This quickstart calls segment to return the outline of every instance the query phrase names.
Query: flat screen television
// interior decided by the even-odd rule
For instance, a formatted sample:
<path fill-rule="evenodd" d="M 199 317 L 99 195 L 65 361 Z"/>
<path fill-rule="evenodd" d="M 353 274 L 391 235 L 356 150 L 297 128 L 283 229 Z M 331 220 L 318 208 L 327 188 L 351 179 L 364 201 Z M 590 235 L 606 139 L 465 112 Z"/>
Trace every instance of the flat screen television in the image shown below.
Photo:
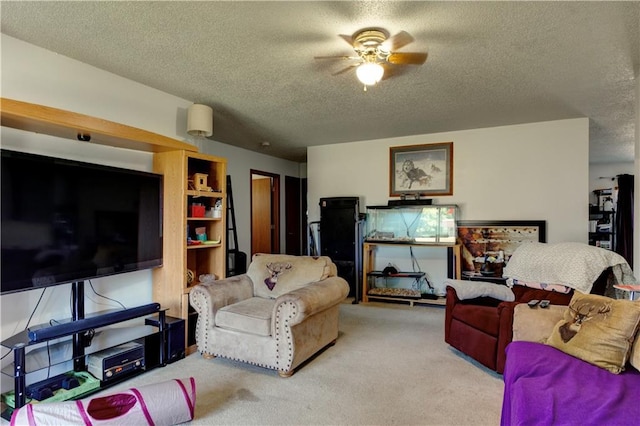
<path fill-rule="evenodd" d="M 162 266 L 162 175 L 6 150 L 1 150 L 1 293 L 5 294 Z"/>

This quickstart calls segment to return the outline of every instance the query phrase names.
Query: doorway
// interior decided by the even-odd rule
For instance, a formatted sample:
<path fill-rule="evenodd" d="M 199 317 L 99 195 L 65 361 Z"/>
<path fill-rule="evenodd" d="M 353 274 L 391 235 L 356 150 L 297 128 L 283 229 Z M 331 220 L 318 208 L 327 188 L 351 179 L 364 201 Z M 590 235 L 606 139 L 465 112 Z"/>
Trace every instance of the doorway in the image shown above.
<path fill-rule="evenodd" d="M 306 203 L 306 191 L 307 179 L 289 176 L 285 176 L 285 192 L 284 196 L 285 210 L 285 253 L 291 255 L 303 255 L 306 240 L 302 238 L 306 236 L 306 226 L 307 222 L 306 213 L 307 208 Z"/>
<path fill-rule="evenodd" d="M 279 228 L 280 218 L 280 214 L 279 210 L 280 202 L 280 175 L 254 170 L 250 170 L 251 202 L 251 255 L 258 253 L 280 253 L 280 247 Z"/>

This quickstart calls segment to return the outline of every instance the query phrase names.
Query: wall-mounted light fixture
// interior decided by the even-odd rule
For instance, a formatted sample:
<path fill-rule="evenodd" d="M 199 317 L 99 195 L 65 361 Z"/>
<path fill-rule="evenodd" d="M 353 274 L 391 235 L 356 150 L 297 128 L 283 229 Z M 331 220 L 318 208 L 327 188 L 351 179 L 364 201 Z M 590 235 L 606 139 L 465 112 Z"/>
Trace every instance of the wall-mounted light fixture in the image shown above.
<path fill-rule="evenodd" d="M 189 135 L 201 137 L 208 137 L 213 135 L 213 109 L 207 105 L 197 104 L 193 104 L 188 108 L 187 117 L 187 132 Z"/>

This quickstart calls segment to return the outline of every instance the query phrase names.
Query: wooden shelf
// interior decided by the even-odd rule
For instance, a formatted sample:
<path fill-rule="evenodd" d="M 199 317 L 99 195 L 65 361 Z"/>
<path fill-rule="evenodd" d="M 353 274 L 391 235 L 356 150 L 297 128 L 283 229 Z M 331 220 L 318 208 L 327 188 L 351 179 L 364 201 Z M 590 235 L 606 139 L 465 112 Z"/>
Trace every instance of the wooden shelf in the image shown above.
<path fill-rule="evenodd" d="M 372 295 L 368 295 L 368 299 L 373 300 L 379 300 L 399 302 L 407 302 L 412 308 L 415 304 L 434 305 L 438 305 L 442 306 L 446 305 L 446 298 L 442 297 L 438 297 L 437 299 L 416 299 L 397 297 L 392 297 Z"/>
<path fill-rule="evenodd" d="M 377 271 L 373 269 L 375 264 L 375 253 L 379 247 L 397 246 L 401 244 L 390 242 L 377 242 L 365 241 L 363 248 L 363 268 L 362 291 L 362 302 L 366 303 L 371 299 L 401 301 L 407 302 L 412 306 L 417 303 L 420 304 L 440 305 L 444 304 L 444 299 L 418 299 L 372 295 L 368 294 L 370 276 L 377 277 L 385 277 L 381 271 Z M 412 246 L 446 248 L 451 253 L 451 259 L 453 263 L 450 267 L 452 276 L 449 278 L 461 279 L 461 244 L 453 244 L 429 243 L 409 244 L 405 243 L 401 245 Z M 420 279 L 424 274 L 423 272 L 400 272 L 389 277 Z"/>
<path fill-rule="evenodd" d="M 186 247 L 188 250 L 199 249 L 216 248 L 222 246 L 221 242 L 216 244 L 206 244 L 190 245 Z"/>
<path fill-rule="evenodd" d="M 200 197 L 210 197 L 219 198 L 223 197 L 223 193 L 219 191 L 206 192 L 204 191 L 187 190 L 186 193 L 187 196 Z"/>
<path fill-rule="evenodd" d="M 367 274 L 370 276 L 380 277 L 397 278 L 421 278 L 425 276 L 425 272 L 400 272 L 396 273 L 386 274 L 382 271 L 371 271 Z"/>
<path fill-rule="evenodd" d="M 184 319 L 186 323 L 187 354 L 195 350 L 194 329 L 198 315 L 190 311 L 188 296 L 190 290 L 197 282 L 188 285 L 185 274 L 190 269 L 196 279 L 202 274 L 213 274 L 223 279 L 226 269 L 226 216 L 226 159 L 214 156 L 183 151 L 158 153 L 154 155 L 154 170 L 164 175 L 165 194 L 172 194 L 164 199 L 164 235 L 163 242 L 164 258 L 163 267 L 154 270 L 154 299 L 169 309 L 169 315 Z M 213 207 L 217 199 L 221 199 L 222 217 L 216 218 L 187 216 L 190 204 L 199 196 L 198 202 L 203 204 L 207 210 Z M 209 186 L 219 191 L 199 191 L 188 189 L 188 180 L 194 173 L 206 174 Z M 194 227 L 204 227 L 209 238 L 216 241 L 220 237 L 220 243 L 210 244 L 187 245 L 187 236 L 194 238 Z"/>
<path fill-rule="evenodd" d="M 125 125 L 82 114 L 6 98 L 0 98 L 1 118 L 1 125 L 8 127 L 75 140 L 80 140 L 79 135 L 90 138 L 90 142 L 109 146 L 149 152 L 159 152 L 181 150 L 197 152 L 198 148 L 196 146 L 154 133 Z"/>

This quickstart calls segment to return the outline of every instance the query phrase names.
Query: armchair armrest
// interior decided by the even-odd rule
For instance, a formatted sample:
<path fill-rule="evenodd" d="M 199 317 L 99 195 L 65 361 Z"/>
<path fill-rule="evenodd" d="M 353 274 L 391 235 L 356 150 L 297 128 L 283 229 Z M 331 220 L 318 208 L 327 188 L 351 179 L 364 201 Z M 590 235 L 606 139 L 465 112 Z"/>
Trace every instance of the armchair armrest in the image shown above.
<path fill-rule="evenodd" d="M 282 295 L 276 299 L 273 318 L 277 318 L 276 312 L 285 304 L 289 304 L 290 314 L 289 325 L 294 325 L 300 323 L 306 318 L 333 306 L 343 301 L 347 296 L 349 292 L 349 284 L 342 278 L 335 276 L 316 282 Z"/>
<path fill-rule="evenodd" d="M 515 296 L 512 290 L 505 285 L 481 281 L 473 281 L 449 279 L 445 281 L 445 285 L 454 289 L 458 300 L 469 300 L 474 299 L 489 298 L 501 301 L 511 301 L 515 300 Z"/>
<path fill-rule="evenodd" d="M 523 304 L 518 301 L 504 301 L 499 304 L 497 308 L 499 320 L 499 329 L 497 345 L 496 362 L 496 371 L 502 374 L 506 360 L 506 346 L 512 341 L 513 335 L 513 322 L 514 310 L 521 304 L 528 309 L 530 309 L 526 303 Z"/>
<path fill-rule="evenodd" d="M 214 320 L 215 312 L 223 307 L 249 298 L 253 296 L 253 285 L 251 280 L 246 274 L 242 274 L 213 282 L 205 283 L 201 283 L 192 288 L 189 294 L 189 300 L 201 319 L 198 323 L 206 324 L 206 328 L 215 326 Z"/>

